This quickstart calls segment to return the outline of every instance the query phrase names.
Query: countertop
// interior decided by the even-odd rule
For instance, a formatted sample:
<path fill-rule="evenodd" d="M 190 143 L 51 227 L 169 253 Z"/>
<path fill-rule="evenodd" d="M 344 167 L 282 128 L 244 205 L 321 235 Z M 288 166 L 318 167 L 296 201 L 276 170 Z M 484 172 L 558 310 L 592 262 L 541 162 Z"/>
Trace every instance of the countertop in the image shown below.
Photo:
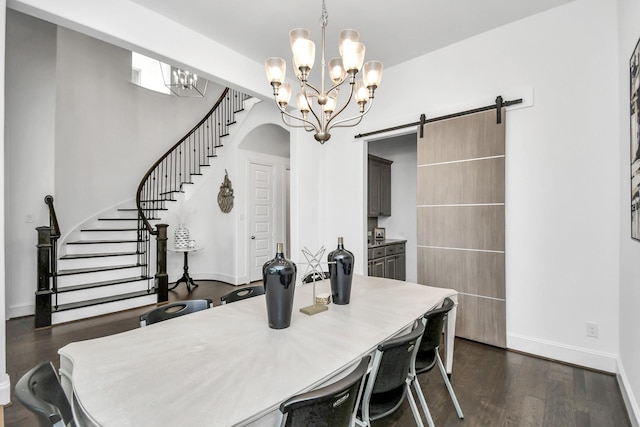
<path fill-rule="evenodd" d="M 368 248 L 373 248 L 377 247 L 390 245 L 400 243 L 406 243 L 407 241 L 408 240 L 396 239 L 387 239 L 383 240 L 380 240 L 368 243 Z"/>

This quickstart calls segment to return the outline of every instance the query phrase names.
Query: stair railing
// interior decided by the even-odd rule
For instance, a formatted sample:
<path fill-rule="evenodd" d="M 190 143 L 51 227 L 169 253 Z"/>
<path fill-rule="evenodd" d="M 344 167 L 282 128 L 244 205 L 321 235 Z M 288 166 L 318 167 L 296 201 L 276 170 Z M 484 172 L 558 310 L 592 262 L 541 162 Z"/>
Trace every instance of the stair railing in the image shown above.
<path fill-rule="evenodd" d="M 35 317 L 35 328 L 43 328 L 51 326 L 52 302 L 52 295 L 55 299 L 54 303 L 57 308 L 57 242 L 61 234 L 54 205 L 54 199 L 52 195 L 47 195 L 44 200 L 49 209 L 49 226 L 45 226 L 37 227 L 38 234 L 37 255 L 37 283 Z"/>
<path fill-rule="evenodd" d="M 222 137 L 228 135 L 229 126 L 235 122 L 235 113 L 243 110 L 244 101 L 251 96 L 226 87 L 216 103 L 203 119 L 161 157 L 145 174 L 139 185 L 136 196 L 136 204 L 138 212 L 138 261 L 140 265 L 149 265 L 150 235 L 156 236 L 156 262 L 155 287 L 158 297 L 158 302 L 168 302 L 168 276 L 166 270 L 166 258 L 167 224 L 157 224 L 155 229 L 150 221 L 159 218 L 159 211 L 167 210 L 166 202 L 175 201 L 175 193 L 183 192 L 184 185 L 191 183 L 191 176 L 201 175 L 201 169 L 209 165 L 209 159 L 216 156 L 216 149 L 222 146 Z M 144 274 L 148 276 L 148 271 Z"/>

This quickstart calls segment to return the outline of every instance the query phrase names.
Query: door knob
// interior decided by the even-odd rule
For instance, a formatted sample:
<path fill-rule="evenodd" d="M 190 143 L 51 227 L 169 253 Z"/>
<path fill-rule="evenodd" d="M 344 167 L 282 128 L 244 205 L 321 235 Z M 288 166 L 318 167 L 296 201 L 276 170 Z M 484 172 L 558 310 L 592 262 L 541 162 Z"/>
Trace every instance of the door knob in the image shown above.
<path fill-rule="evenodd" d="M 255 240 L 255 236 L 251 236 L 251 239 L 254 240 Z"/>

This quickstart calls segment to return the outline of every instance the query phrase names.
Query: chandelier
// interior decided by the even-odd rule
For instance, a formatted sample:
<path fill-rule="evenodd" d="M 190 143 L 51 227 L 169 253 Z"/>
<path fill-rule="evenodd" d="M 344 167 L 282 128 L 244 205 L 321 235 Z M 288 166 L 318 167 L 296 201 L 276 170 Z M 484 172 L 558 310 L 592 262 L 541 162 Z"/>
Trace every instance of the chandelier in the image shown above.
<path fill-rule="evenodd" d="M 175 67 L 171 66 L 169 76 L 162 76 L 166 79 L 165 86 L 171 90 L 175 95 L 183 97 L 204 97 L 207 87 L 208 80 L 204 79 L 199 79 L 195 73 Z"/>
<path fill-rule="evenodd" d="M 292 94 L 291 84 L 285 81 L 286 62 L 283 58 L 272 57 L 265 60 L 266 77 L 273 89 L 275 101 L 281 113 L 282 119 L 287 126 L 304 128 L 307 132 L 314 132 L 314 138 L 322 144 L 331 138 L 330 130 L 335 127 L 350 127 L 358 124 L 371 107 L 375 90 L 379 85 L 382 77 L 383 65 L 380 61 L 370 61 L 364 64 L 365 45 L 359 42 L 359 32 L 351 29 L 341 31 L 339 37 L 339 50 L 341 57 L 331 59 L 325 64 L 325 32 L 328 21 L 327 11 L 323 0 L 322 5 L 322 14 L 320 19 L 322 28 L 321 76 L 320 89 L 308 82 L 315 59 L 315 44 L 310 39 L 310 31 L 300 28 L 291 30 L 289 35 L 291 48 L 293 54 L 292 65 L 300 87 L 296 100 L 299 115 L 290 114 L 286 109 Z M 355 116 L 339 120 L 336 119 L 347 107 L 353 98 L 357 104 L 359 112 Z M 338 99 L 340 88 L 348 80 L 350 93 L 342 105 L 338 107 Z M 327 65 L 331 86 L 325 91 L 325 65 Z M 357 75 L 362 70 L 363 80 L 357 80 Z M 290 123 L 287 118 L 296 120 Z"/>

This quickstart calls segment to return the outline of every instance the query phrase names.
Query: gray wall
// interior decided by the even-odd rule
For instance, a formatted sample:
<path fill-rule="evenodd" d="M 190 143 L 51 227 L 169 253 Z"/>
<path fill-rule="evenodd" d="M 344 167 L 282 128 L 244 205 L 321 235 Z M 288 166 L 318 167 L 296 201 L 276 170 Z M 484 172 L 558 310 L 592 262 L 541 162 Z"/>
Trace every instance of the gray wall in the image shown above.
<path fill-rule="evenodd" d="M 6 292 L 7 308 L 12 306 L 17 314 L 28 314 L 33 302 L 36 285 L 36 226 L 49 224 L 48 212 L 43 201 L 46 194 L 55 194 L 54 167 L 52 160 L 55 152 L 56 26 L 14 11 L 7 9 L 6 35 L 5 102 L 5 200 Z M 26 222 L 28 214 L 34 222 Z"/>
<path fill-rule="evenodd" d="M 210 85 L 206 98 L 180 98 L 150 91 L 129 83 L 131 73 L 130 52 L 84 35 L 59 27 L 58 32 L 56 146 L 56 200 L 61 224 L 67 231 L 95 213 L 113 205 L 134 198 L 140 180 L 152 163 L 197 123 L 212 106 L 220 91 L 219 87 Z"/>

